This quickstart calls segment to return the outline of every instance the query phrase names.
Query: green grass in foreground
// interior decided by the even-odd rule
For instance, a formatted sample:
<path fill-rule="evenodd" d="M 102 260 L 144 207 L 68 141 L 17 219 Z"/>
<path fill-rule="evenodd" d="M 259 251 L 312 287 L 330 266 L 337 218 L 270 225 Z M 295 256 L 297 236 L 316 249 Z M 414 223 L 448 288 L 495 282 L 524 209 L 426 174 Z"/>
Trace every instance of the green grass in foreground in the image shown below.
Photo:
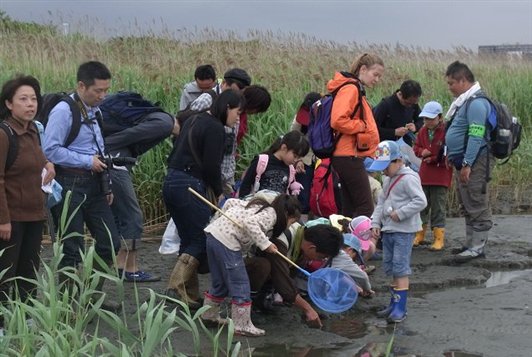
<path fill-rule="evenodd" d="M 233 344 L 234 326 L 230 318 L 228 326 L 214 331 L 205 327 L 199 316 L 210 307 L 205 306 L 192 313 L 186 304 L 178 300 L 170 299 L 173 306 L 169 305 L 166 298 L 149 289 L 149 298 L 143 302 L 139 300 L 139 293 L 135 283 L 133 296 L 126 297 L 136 302 L 135 312 L 123 310 L 117 314 L 101 309 L 102 304 L 107 295 L 97 289 L 101 280 L 113 285 L 120 301 L 124 301 L 124 283 L 115 269 L 109 268 L 95 252 L 94 246 L 90 246 L 82 256 L 81 271 L 77 272 L 73 267 L 59 268 L 59 264 L 63 256 L 62 241 L 75 235 L 65 236 L 61 234 L 69 224 L 65 209 L 62 216 L 58 239 L 53 245 L 53 254 L 50 263 L 43 262 L 42 267 L 35 280 L 28 280 L 35 284 L 38 296 L 22 302 L 19 297 L 11 298 L 6 305 L 0 305 L 0 314 L 5 320 L 5 336 L 0 338 L 0 356 L 185 356 L 179 351 L 175 351 L 172 343 L 175 333 L 182 331 L 189 333 L 192 340 L 191 348 L 195 355 L 236 356 L 240 350 L 240 343 Z M 56 282 L 58 274 L 67 275 L 74 283 L 71 290 Z M 66 201 L 70 196 L 70 190 L 66 195 Z M 5 271 L 0 273 L 1 279 Z"/>

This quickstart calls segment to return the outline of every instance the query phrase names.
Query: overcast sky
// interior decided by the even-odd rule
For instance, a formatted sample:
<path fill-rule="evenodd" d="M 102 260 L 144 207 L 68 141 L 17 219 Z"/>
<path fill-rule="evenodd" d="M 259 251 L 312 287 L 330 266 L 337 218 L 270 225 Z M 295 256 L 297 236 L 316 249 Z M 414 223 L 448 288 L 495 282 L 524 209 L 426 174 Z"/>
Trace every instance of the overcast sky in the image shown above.
<path fill-rule="evenodd" d="M 151 31 L 157 33 L 164 27 L 175 33 L 184 28 L 190 31 L 207 27 L 218 30 L 232 30 L 245 36 L 249 29 L 280 31 L 287 34 L 292 32 L 303 33 L 317 38 L 345 43 L 352 41 L 363 44 L 397 44 L 438 49 L 451 49 L 460 45 L 475 50 L 480 45 L 511 44 L 532 44 L 532 0 L 423 0 L 351 1 L 325 0 L 234 0 L 228 1 L 178 0 L 168 1 L 151 0 L 94 0 L 90 1 L 78 0 L 61 1 L 51 0 L 0 0 L 0 8 L 14 19 L 56 24 L 60 27 L 63 22 L 69 22 L 71 30 L 82 29 L 98 36 L 105 34 L 109 36 L 124 35 L 133 29 L 137 31 Z"/>

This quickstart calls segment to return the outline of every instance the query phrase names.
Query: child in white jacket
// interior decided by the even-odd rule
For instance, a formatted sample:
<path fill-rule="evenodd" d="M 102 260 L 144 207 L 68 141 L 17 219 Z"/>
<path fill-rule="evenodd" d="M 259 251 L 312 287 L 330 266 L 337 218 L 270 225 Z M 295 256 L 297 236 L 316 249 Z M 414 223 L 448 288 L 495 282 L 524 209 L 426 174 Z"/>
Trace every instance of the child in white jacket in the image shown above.
<path fill-rule="evenodd" d="M 383 190 L 379 197 L 378 202 L 372 217 L 372 231 L 374 238 L 378 238 L 382 232 L 383 252 L 383 267 L 387 276 L 392 276 L 391 286 L 392 298 L 388 307 L 378 312 L 379 317 L 387 317 L 388 322 L 402 322 L 406 317 L 406 307 L 409 284 L 409 275 L 411 275 L 410 260 L 415 233 L 421 229 L 421 222 L 420 213 L 427 205 L 427 201 L 421 185 L 420 179 L 417 173 L 405 165 L 398 144 L 393 141 L 383 141 L 377 147 L 375 160 L 370 167 L 373 170 L 383 171 L 386 176 L 383 183 Z"/>

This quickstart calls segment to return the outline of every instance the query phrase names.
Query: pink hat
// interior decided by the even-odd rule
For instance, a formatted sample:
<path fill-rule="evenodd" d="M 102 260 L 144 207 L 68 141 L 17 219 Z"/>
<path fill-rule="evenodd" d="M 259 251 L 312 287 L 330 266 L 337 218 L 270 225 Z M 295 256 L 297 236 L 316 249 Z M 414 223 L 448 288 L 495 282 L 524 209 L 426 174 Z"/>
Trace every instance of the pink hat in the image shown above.
<path fill-rule="evenodd" d="M 359 216 L 352 219 L 349 226 L 353 235 L 355 235 L 360 241 L 362 250 L 367 251 L 370 246 L 369 238 L 371 237 L 371 219 L 366 216 Z"/>

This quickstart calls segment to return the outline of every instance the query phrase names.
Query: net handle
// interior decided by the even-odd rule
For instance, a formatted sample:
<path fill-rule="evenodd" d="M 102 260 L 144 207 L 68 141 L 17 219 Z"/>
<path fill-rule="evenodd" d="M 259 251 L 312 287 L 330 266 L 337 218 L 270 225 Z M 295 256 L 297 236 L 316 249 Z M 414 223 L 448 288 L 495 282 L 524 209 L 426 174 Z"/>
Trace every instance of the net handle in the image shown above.
<path fill-rule="evenodd" d="M 188 190 L 197 197 L 212 208 L 227 218 L 233 223 L 239 227 L 239 228 L 243 228 L 243 227 L 240 223 L 230 216 L 225 213 L 225 212 L 215 205 L 213 204 L 192 188 L 190 187 L 189 186 Z M 307 271 L 300 267 L 280 252 L 276 251 L 277 254 L 290 264 L 295 267 L 303 273 L 309 278 L 311 274 Z"/>
<path fill-rule="evenodd" d="M 242 229 L 243 227 L 240 223 L 233 218 L 227 214 L 217 206 L 212 203 L 205 198 L 191 187 L 188 187 L 188 191 L 189 191 L 205 203 L 218 212 L 224 216 L 237 226 Z"/>
<path fill-rule="evenodd" d="M 310 277 L 311 274 L 309 272 L 302 268 L 292 261 L 287 257 L 280 252 L 278 251 L 276 251 L 277 254 L 290 264 L 306 275 L 308 277 Z"/>

